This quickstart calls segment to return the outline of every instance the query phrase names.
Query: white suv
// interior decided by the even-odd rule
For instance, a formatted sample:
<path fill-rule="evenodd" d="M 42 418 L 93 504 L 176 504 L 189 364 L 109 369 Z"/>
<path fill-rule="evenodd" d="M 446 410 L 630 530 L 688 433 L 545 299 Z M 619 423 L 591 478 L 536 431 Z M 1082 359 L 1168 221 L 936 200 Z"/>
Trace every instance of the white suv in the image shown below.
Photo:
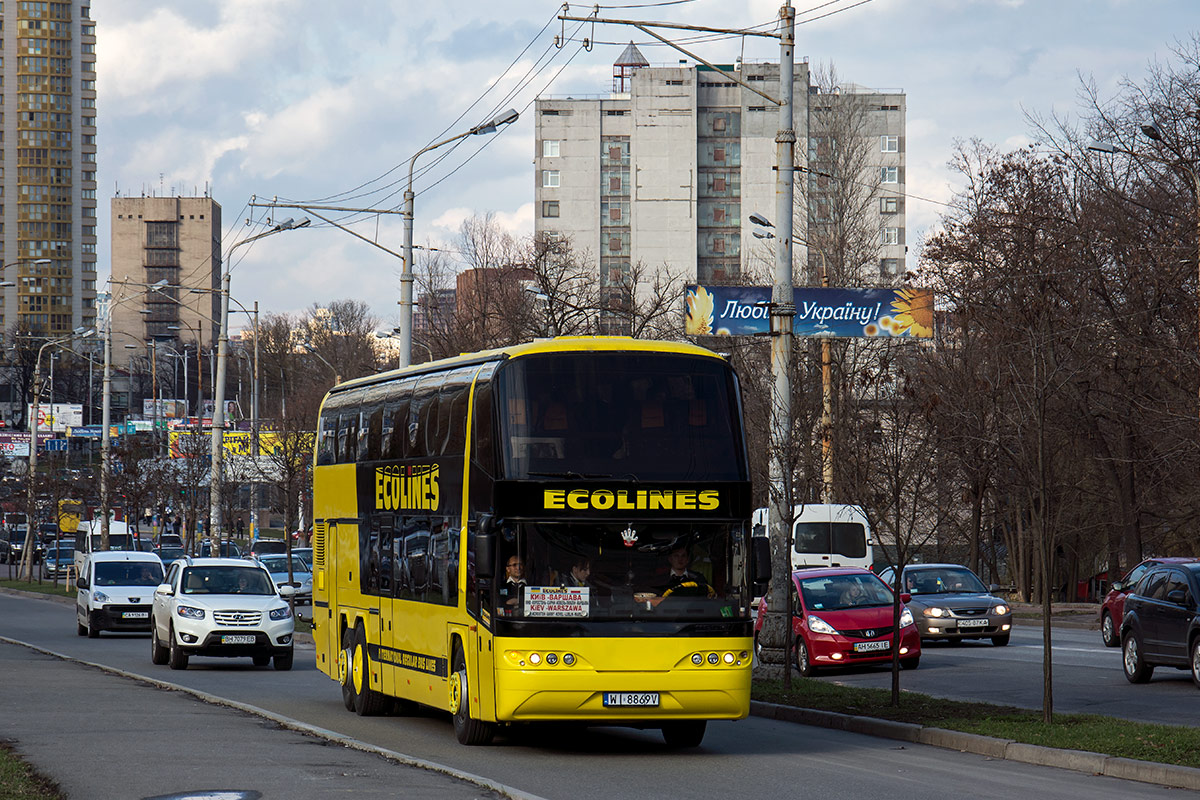
<path fill-rule="evenodd" d="M 277 587 L 266 570 L 256 562 L 233 558 L 190 558 L 171 562 L 164 582 L 154 593 L 151 629 L 151 660 L 156 665 L 169 664 L 172 669 L 187 669 L 189 656 L 251 657 L 256 666 L 265 666 L 273 659 L 276 670 L 290 670 L 293 663 L 293 615 L 286 598 L 296 592 L 292 586 Z"/>

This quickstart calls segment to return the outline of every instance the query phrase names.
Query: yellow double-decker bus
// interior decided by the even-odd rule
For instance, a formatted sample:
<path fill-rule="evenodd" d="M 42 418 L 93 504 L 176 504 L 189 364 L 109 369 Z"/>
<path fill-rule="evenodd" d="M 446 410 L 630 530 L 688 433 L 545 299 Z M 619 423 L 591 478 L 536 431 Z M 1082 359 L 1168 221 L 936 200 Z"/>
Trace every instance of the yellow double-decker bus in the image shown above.
<path fill-rule="evenodd" d="M 485 744 L 506 725 L 544 721 L 659 728 L 669 745 L 698 746 L 709 719 L 740 719 L 748 714 L 752 652 L 751 600 L 770 576 L 766 540 L 750 537 L 751 496 L 737 376 L 722 357 L 695 346 L 614 337 L 557 338 L 415 366 L 337 385 L 322 404 L 314 474 L 314 635 L 318 668 L 340 683 L 346 708 L 362 715 L 404 710 L 416 703 L 450 712 L 460 743 Z"/>

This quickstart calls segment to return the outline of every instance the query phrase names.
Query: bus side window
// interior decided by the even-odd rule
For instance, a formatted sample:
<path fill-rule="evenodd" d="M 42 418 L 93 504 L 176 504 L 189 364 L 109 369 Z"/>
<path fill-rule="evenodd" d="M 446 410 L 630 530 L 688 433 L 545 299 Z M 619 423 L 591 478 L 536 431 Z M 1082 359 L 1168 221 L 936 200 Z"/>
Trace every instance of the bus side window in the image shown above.
<path fill-rule="evenodd" d="M 379 594 L 384 597 L 391 597 L 393 593 L 393 545 L 394 535 L 393 516 L 389 514 L 383 514 L 378 516 L 379 534 Z"/>
<path fill-rule="evenodd" d="M 368 595 L 378 595 L 380 591 L 380 566 L 381 562 L 380 545 L 380 522 L 377 516 L 372 518 L 370 522 L 359 526 L 360 586 L 362 593 Z"/>
<path fill-rule="evenodd" d="M 375 461 L 381 457 L 381 440 L 383 420 L 383 407 L 378 405 L 373 408 L 365 408 L 362 413 L 362 427 L 360 434 L 358 461 Z"/>
<path fill-rule="evenodd" d="M 492 386 L 489 382 L 481 385 L 477 382 L 473 409 L 474 439 L 472 446 L 472 460 L 483 468 L 484 472 L 490 475 L 494 473 L 495 461 L 492 410 Z"/>
<path fill-rule="evenodd" d="M 379 459 L 391 459 L 398 458 L 398 454 L 394 454 L 395 443 L 393 439 L 395 428 L 396 403 L 388 403 L 381 408 Z"/>
<path fill-rule="evenodd" d="M 319 438 L 317 449 L 317 462 L 318 466 L 330 465 L 336 463 L 336 453 L 338 418 L 337 413 L 326 413 L 321 416 Z"/>
<path fill-rule="evenodd" d="M 443 441 L 443 453 L 450 455 L 464 454 L 466 443 L 467 408 L 471 384 L 464 383 L 453 386 L 444 386 L 439 402 L 442 407 L 440 415 L 446 428 L 446 435 Z"/>
<path fill-rule="evenodd" d="M 428 430 L 431 425 L 436 426 L 436 398 L 441 376 L 424 376 L 414 387 L 409 406 L 407 429 L 407 458 L 423 458 L 432 454 L 427 450 Z"/>

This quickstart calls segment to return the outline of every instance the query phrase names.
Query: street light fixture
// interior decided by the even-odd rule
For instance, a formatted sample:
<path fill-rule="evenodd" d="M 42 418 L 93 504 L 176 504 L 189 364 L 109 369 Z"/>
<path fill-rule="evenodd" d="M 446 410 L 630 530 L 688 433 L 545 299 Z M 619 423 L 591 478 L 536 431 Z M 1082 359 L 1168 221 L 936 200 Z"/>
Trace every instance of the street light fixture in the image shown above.
<path fill-rule="evenodd" d="M 414 211 L 413 174 L 415 162 L 420 155 L 441 146 L 469 136 L 494 133 L 502 126 L 518 121 L 519 113 L 514 109 L 509 109 L 493 118 L 464 132 L 422 148 L 409 161 L 407 188 L 404 195 L 404 235 L 403 260 L 401 276 L 400 324 L 400 368 L 411 365 L 413 304 L 412 287 L 414 278 L 413 261 L 413 227 Z"/>
<path fill-rule="evenodd" d="M 214 408 L 212 420 L 210 491 L 210 535 L 214 540 L 214 552 L 219 552 L 219 537 L 222 526 L 220 497 L 223 463 L 224 403 L 228 353 L 228 333 L 230 272 L 227 268 L 223 277 L 221 292 L 221 311 L 217 358 L 217 372 L 214 391 Z M 225 263 L 230 264 L 235 249 L 265 237 L 284 231 L 308 227 L 312 221 L 306 218 L 298 221 L 292 218 L 288 218 L 265 231 L 237 242 L 230 247 Z"/>
<path fill-rule="evenodd" d="M 52 259 L 45 258 L 30 260 L 22 259 L 12 262 L 0 266 L 0 273 L 6 272 L 7 268 L 11 266 L 15 266 L 21 264 L 31 264 L 40 265 L 52 263 Z M 7 288 L 17 286 L 17 282 L 13 281 L 5 280 L 0 282 L 0 288 Z"/>

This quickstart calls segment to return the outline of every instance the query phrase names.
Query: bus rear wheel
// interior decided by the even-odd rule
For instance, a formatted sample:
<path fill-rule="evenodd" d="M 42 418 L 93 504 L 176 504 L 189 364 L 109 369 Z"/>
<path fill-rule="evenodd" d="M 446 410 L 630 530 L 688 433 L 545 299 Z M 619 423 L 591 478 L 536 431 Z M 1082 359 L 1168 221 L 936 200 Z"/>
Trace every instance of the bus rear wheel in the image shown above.
<path fill-rule="evenodd" d="M 461 744 L 470 746 L 490 744 L 495 734 L 495 725 L 472 718 L 470 714 L 470 684 L 461 647 L 456 645 L 453 658 L 453 669 L 449 683 L 449 709 L 453 716 L 453 721 L 456 738 Z"/>
<path fill-rule="evenodd" d="M 687 720 L 667 723 L 662 726 L 662 735 L 667 745 L 674 748 L 692 748 L 700 746 L 706 731 L 706 721 Z"/>
<path fill-rule="evenodd" d="M 372 716 L 381 714 L 388 704 L 388 697 L 370 688 L 369 658 L 365 633 L 361 624 L 354 629 L 353 642 L 348 674 L 354 701 L 354 712 L 360 716 Z"/>
<path fill-rule="evenodd" d="M 344 705 L 347 711 L 355 711 L 355 703 L 351 670 L 351 656 L 353 648 L 353 632 L 350 628 L 343 631 L 339 661 L 344 663 L 339 664 L 342 677 L 341 685 Z"/>

